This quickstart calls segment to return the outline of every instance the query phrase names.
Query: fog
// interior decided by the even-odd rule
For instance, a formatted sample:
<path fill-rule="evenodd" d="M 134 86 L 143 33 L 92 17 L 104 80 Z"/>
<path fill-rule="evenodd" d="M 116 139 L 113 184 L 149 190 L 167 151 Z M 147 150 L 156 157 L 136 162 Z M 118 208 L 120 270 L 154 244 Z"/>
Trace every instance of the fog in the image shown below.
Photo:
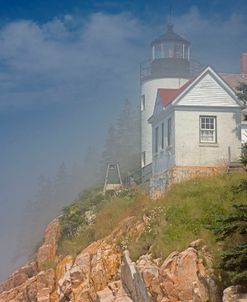
<path fill-rule="evenodd" d="M 108 127 L 115 122 L 127 97 L 134 108 L 138 107 L 139 95 L 139 63 L 149 58 L 149 42 L 165 31 L 165 25 L 168 18 L 167 10 L 163 17 L 156 18 L 158 11 L 153 15 L 148 13 L 145 18 L 127 10 L 120 13 L 107 13 L 102 10 L 96 13 L 55 15 L 50 21 L 41 23 L 31 19 L 24 19 L 5 22 L 0 29 L 0 166 L 0 279 L 4 279 L 19 265 L 25 262 L 34 249 L 34 241 L 40 242 L 44 226 L 53 216 L 58 214 L 60 209 L 77 195 L 82 188 L 98 181 L 98 172 L 93 163 L 100 162 Z M 218 71 L 239 72 L 239 64 L 240 52 L 247 52 L 247 41 L 242 38 L 247 36 L 247 22 L 244 14 L 235 12 L 222 16 L 219 12 L 211 15 L 205 14 L 197 6 L 189 7 L 185 13 L 173 15 L 174 30 L 192 42 L 192 55 L 205 64 L 209 64 Z M 41 209 L 47 208 L 47 212 L 39 212 L 39 221 L 36 220 L 30 205 L 40 199 L 41 175 L 57 193 L 51 197 L 52 211 L 49 204 Z M 66 172 L 66 181 L 71 184 L 66 193 L 59 191 L 63 186 L 57 182 L 60 169 Z M 87 157 L 88 153 L 92 155 L 91 165 Z"/>

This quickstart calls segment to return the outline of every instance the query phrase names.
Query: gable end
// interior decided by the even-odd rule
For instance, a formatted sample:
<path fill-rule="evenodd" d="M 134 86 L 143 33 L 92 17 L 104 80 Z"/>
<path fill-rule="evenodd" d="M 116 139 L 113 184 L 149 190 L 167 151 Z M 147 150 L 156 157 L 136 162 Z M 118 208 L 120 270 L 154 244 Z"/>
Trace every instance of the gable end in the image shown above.
<path fill-rule="evenodd" d="M 198 77 L 194 79 L 188 87 L 174 100 L 173 105 L 190 106 L 230 107 L 241 107 L 241 104 L 238 99 L 233 90 L 229 87 L 225 81 L 220 78 L 221 77 L 208 66 Z"/>

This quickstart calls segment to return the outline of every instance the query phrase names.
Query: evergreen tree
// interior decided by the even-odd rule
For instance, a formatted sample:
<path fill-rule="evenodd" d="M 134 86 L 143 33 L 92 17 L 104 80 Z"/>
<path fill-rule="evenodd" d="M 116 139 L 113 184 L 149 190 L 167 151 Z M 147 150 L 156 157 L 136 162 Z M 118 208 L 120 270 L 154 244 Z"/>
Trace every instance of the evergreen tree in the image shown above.
<path fill-rule="evenodd" d="M 216 236 L 218 241 L 223 241 L 225 244 L 225 249 L 221 256 L 221 260 L 219 266 L 219 268 L 226 272 L 232 284 L 247 285 L 247 204 L 234 204 L 232 212 L 218 220 L 217 225 L 211 228 Z M 240 185 L 232 189 L 236 193 L 243 192 L 247 192 L 247 180 L 243 180 Z"/>
<path fill-rule="evenodd" d="M 243 83 L 239 83 L 239 86 L 237 88 L 237 95 L 239 99 L 243 102 L 244 106 L 247 106 L 247 84 L 242 82 Z M 247 143 L 246 143 L 242 145 L 241 159 L 240 157 L 240 159 L 244 166 L 247 171 Z M 247 117 L 245 115 L 245 121 Z"/>
<path fill-rule="evenodd" d="M 124 177 L 125 177 L 134 172 L 140 168 L 140 158 L 139 160 L 140 152 L 140 142 L 139 123 L 138 112 L 132 108 L 131 103 L 126 99 L 121 113 L 120 114 L 117 123 L 117 132 L 118 148 L 117 152 L 122 173 Z"/>
<path fill-rule="evenodd" d="M 72 166 L 69 178 L 70 178 L 70 183 L 72 192 L 75 192 L 76 194 L 81 191 L 84 186 L 85 176 L 83 172 L 83 166 L 81 163 L 75 162 L 74 162 Z"/>
<path fill-rule="evenodd" d="M 108 161 L 109 162 L 114 162 L 118 161 L 117 150 L 117 139 L 115 127 L 112 124 L 108 129 L 105 141 L 104 150 L 103 148 L 101 163 L 101 177 L 100 177 L 103 183 L 103 181 L 106 171 Z"/>
<path fill-rule="evenodd" d="M 54 212 L 51 211 L 51 206 L 53 205 L 54 197 L 54 189 L 52 181 L 48 178 L 42 175 L 38 178 L 38 190 L 33 199 L 28 201 L 24 209 L 22 223 L 20 227 L 20 232 L 18 236 L 19 242 L 19 253 L 25 255 L 31 256 L 33 254 L 38 243 L 42 240 L 45 226 L 49 223 L 54 216 Z"/>
<path fill-rule="evenodd" d="M 93 186 L 99 183 L 99 157 L 98 153 L 94 147 L 93 146 L 89 146 L 86 151 L 84 157 L 82 170 L 83 174 L 83 180 L 84 178 L 83 185 L 85 187 Z M 82 187 L 80 190 L 81 191 Z"/>
<path fill-rule="evenodd" d="M 237 94 L 238 98 L 243 101 L 244 105 L 247 106 L 247 84 L 242 82 L 241 82 L 237 88 L 237 92 L 238 90 Z"/>
<path fill-rule="evenodd" d="M 106 138 L 105 146 L 104 150 L 102 154 L 102 160 L 101 164 L 102 168 L 102 175 L 103 177 L 106 171 L 107 162 L 118 162 L 120 165 L 120 170 L 123 179 L 134 172 L 140 169 L 140 142 L 139 119 L 139 115 L 137 110 L 133 109 L 130 102 L 127 99 L 124 103 L 123 108 L 118 117 L 115 126 L 111 126 L 108 130 Z"/>

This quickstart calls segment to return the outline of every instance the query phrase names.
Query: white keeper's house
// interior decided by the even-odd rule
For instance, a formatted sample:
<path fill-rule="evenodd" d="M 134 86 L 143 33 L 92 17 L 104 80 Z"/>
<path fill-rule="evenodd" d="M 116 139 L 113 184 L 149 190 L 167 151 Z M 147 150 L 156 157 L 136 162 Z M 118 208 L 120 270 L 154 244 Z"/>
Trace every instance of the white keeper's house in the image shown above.
<path fill-rule="evenodd" d="M 235 89 L 240 82 L 247 82 L 247 54 L 242 54 L 241 61 L 241 74 L 218 73 L 210 67 L 206 67 L 197 74 L 192 76 L 190 54 L 190 42 L 184 39 L 175 33 L 170 23 L 166 33 L 152 42 L 151 47 L 152 58 L 148 69 L 141 72 L 141 150 L 143 182 L 146 175 L 151 175 L 150 185 L 152 195 L 162 193 L 170 183 L 191 177 L 195 175 L 214 173 L 220 170 L 230 161 L 236 161 L 240 158 L 241 144 L 246 138 L 247 124 L 246 117 L 243 113 L 243 105 L 236 95 Z"/>

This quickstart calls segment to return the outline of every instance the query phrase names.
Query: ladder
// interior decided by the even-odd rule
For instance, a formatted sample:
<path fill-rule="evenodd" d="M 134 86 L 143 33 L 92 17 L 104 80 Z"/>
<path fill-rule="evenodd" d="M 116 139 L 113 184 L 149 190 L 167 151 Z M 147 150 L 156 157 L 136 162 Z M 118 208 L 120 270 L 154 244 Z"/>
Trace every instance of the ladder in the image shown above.
<path fill-rule="evenodd" d="M 120 190 L 123 186 L 122 179 L 121 177 L 119 163 L 117 162 L 108 162 L 107 164 L 107 168 L 105 178 L 103 191 L 104 195 L 106 191 L 113 190 Z M 109 177 L 114 175 L 115 173 L 117 176 L 117 182 L 115 183 L 109 183 Z"/>

